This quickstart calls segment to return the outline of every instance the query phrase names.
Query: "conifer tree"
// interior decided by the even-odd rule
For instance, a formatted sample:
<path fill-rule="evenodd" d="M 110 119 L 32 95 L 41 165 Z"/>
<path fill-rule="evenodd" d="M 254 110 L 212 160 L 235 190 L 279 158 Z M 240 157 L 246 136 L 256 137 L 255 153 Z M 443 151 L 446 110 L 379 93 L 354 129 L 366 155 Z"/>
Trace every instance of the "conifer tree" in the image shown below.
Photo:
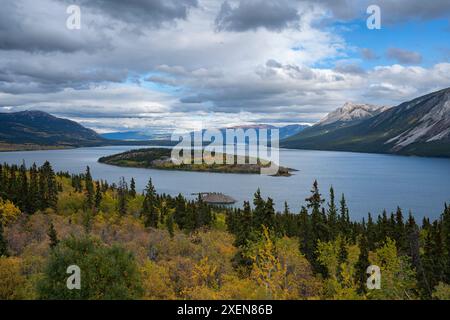
<path fill-rule="evenodd" d="M 24 162 L 20 167 L 19 174 L 19 189 L 18 206 L 20 210 L 26 212 L 29 207 L 29 190 L 27 173 L 27 169 Z"/>
<path fill-rule="evenodd" d="M 168 231 L 171 238 L 175 237 L 174 236 L 174 222 L 172 214 L 168 214 L 170 215 L 167 215 L 166 222 L 167 231 Z"/>
<path fill-rule="evenodd" d="M 130 195 L 133 199 L 134 198 L 136 197 L 136 186 L 134 178 L 131 178 L 130 187 Z"/>
<path fill-rule="evenodd" d="M 88 209 L 91 209 L 94 205 L 94 187 L 93 180 L 91 175 L 89 166 L 87 166 L 85 176 L 85 183 L 86 201 L 86 205 Z"/>
<path fill-rule="evenodd" d="M 348 251 L 346 246 L 346 242 L 344 237 L 342 237 L 339 242 L 338 261 L 338 269 L 337 271 L 338 281 L 342 282 L 343 280 L 342 271 L 343 273 L 342 266 L 342 265 L 346 263 L 348 258 Z"/>
<path fill-rule="evenodd" d="M 180 194 L 176 197 L 175 201 L 175 205 L 174 220 L 180 229 L 184 229 L 186 225 L 187 221 L 186 201 L 185 201 L 184 197 Z"/>
<path fill-rule="evenodd" d="M 127 211 L 127 196 L 128 190 L 124 177 L 122 177 L 119 182 L 118 189 L 117 188 L 118 200 L 118 210 L 119 214 L 123 216 L 126 215 Z"/>
<path fill-rule="evenodd" d="M 150 227 L 157 228 L 159 219 L 158 214 L 156 208 L 156 192 L 154 187 L 150 178 L 144 192 L 145 194 L 143 205 L 142 214 L 144 218 L 144 223 L 146 227 Z"/>
<path fill-rule="evenodd" d="M 57 191 L 56 177 L 53 170 L 49 162 L 47 160 L 39 170 L 39 185 L 40 205 L 41 205 L 40 209 L 52 208 L 56 210 L 58 189 Z"/>
<path fill-rule="evenodd" d="M 299 216 L 299 229 L 300 252 L 305 255 L 305 256 L 311 264 L 316 263 L 314 253 L 315 248 L 314 244 L 313 233 L 310 217 L 306 208 L 302 206 Z"/>
<path fill-rule="evenodd" d="M 371 213 L 369 211 L 368 216 L 368 218 L 366 226 L 366 228 L 367 246 L 369 251 L 375 249 L 376 235 L 376 227 L 373 221 Z"/>
<path fill-rule="evenodd" d="M 28 204 L 27 213 L 32 214 L 40 207 L 39 196 L 38 174 L 37 166 L 34 162 L 33 164 L 30 168 L 30 176 L 29 191 L 28 195 L 29 199 Z"/>
<path fill-rule="evenodd" d="M 255 230 L 262 230 L 262 225 L 264 225 L 265 221 L 265 202 L 262 197 L 261 194 L 259 187 L 254 195 L 253 205 L 254 204 L 253 218 L 254 226 Z"/>
<path fill-rule="evenodd" d="M 94 207 L 98 210 L 100 207 L 102 199 L 103 198 L 102 191 L 99 181 L 97 181 L 96 184 L 96 189 L 95 198 Z"/>
<path fill-rule="evenodd" d="M 50 242 L 50 248 L 52 249 L 56 247 L 58 245 L 59 241 L 57 235 L 57 233 L 54 227 L 53 223 L 50 223 L 49 230 L 47 234 L 49 238 Z"/>
<path fill-rule="evenodd" d="M 369 251 L 367 237 L 363 234 L 360 238 L 359 246 L 360 250 L 360 254 L 359 255 L 358 260 L 355 266 L 355 280 L 358 285 L 358 292 L 362 294 L 362 293 L 366 292 L 367 285 L 366 287 L 367 276 L 366 272 L 368 267 L 370 266 L 369 257 Z"/>
<path fill-rule="evenodd" d="M 349 211 L 344 194 L 342 194 L 340 202 L 340 215 L 339 219 L 340 229 L 341 233 L 347 237 L 349 237 L 350 231 L 351 233 L 350 226 Z"/>
<path fill-rule="evenodd" d="M 397 206 L 396 216 L 395 214 L 394 238 L 396 242 L 398 250 L 402 253 L 406 253 L 407 249 L 405 230 L 405 226 L 404 224 L 402 211 L 399 206 L 398 208 Z"/>
<path fill-rule="evenodd" d="M 289 207 L 287 201 L 284 202 L 284 207 L 283 214 L 285 215 L 289 215 L 290 213 Z"/>
<path fill-rule="evenodd" d="M 242 213 L 239 209 L 237 222 L 236 227 L 236 234 L 234 245 L 237 247 L 245 246 L 247 243 L 247 241 L 253 240 L 252 237 L 253 228 L 252 219 L 252 211 L 249 202 L 245 201 L 244 202 Z"/>
<path fill-rule="evenodd" d="M 337 210 L 335 202 L 335 195 L 333 187 L 331 185 L 330 190 L 330 200 L 328 203 L 327 216 L 331 239 L 335 239 L 339 231 L 338 229 L 337 220 Z"/>

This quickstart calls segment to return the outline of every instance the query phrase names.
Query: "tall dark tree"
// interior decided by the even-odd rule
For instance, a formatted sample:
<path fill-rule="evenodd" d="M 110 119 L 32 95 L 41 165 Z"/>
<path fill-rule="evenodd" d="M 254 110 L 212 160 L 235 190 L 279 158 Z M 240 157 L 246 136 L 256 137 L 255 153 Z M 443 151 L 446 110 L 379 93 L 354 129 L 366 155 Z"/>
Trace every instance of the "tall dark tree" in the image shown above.
<path fill-rule="evenodd" d="M 350 224 L 349 211 L 344 194 L 342 194 L 340 202 L 340 214 L 339 221 L 340 229 L 341 233 L 347 237 L 349 237 L 351 233 L 351 228 Z"/>
<path fill-rule="evenodd" d="M 150 178 L 144 192 L 145 194 L 142 211 L 142 215 L 144 219 L 144 223 L 146 227 L 157 228 L 159 218 L 156 205 L 156 192 L 153 184 L 151 178 Z"/>
<path fill-rule="evenodd" d="M 402 253 L 406 253 L 408 250 L 407 242 L 406 241 L 405 226 L 402 211 L 398 206 L 395 217 L 394 238 L 396 242 L 398 250 Z"/>
<path fill-rule="evenodd" d="M 337 274 L 338 278 L 338 281 L 343 282 L 344 276 L 343 278 L 342 271 L 343 273 L 342 264 L 343 264 L 347 262 L 348 256 L 348 252 L 345 238 L 342 238 L 340 242 L 339 241 L 338 261 L 338 270 Z"/>
<path fill-rule="evenodd" d="M 53 223 L 51 221 L 49 228 L 47 235 L 48 235 L 50 242 L 50 248 L 55 248 L 58 244 L 59 242 L 56 230 L 54 227 Z"/>
<path fill-rule="evenodd" d="M 40 205 L 39 184 L 38 171 L 37 167 L 35 163 L 33 163 L 33 164 L 30 168 L 30 179 L 28 196 L 29 198 L 28 204 L 27 213 L 32 214 L 41 207 Z"/>
<path fill-rule="evenodd" d="M 136 197 L 136 186 L 134 178 L 131 178 L 130 187 L 130 195 L 133 199 L 134 198 Z"/>
<path fill-rule="evenodd" d="M 52 208 L 56 210 L 58 197 L 57 196 L 58 192 L 57 188 L 56 179 L 54 172 L 49 162 L 47 160 L 39 170 L 39 193 L 41 201 L 40 200 L 41 209 Z"/>
<path fill-rule="evenodd" d="M 261 195 L 261 193 L 259 187 L 254 195 L 253 205 L 254 204 L 253 218 L 254 226 L 255 230 L 262 230 L 262 226 L 264 225 L 265 221 L 265 207 L 266 209 L 265 202 Z"/>
<path fill-rule="evenodd" d="M 19 182 L 18 207 L 22 210 L 20 211 L 26 212 L 29 208 L 29 187 L 28 182 L 27 169 L 24 162 L 20 167 L 19 174 Z"/>
<path fill-rule="evenodd" d="M 366 284 L 367 277 L 366 270 L 370 266 L 369 257 L 369 251 L 367 237 L 363 234 L 360 238 L 359 244 L 360 252 L 357 262 L 355 266 L 355 280 L 358 285 L 358 293 L 364 293 L 367 287 Z"/>
<path fill-rule="evenodd" d="M 180 193 L 176 198 L 175 201 L 175 205 L 174 220 L 180 229 L 184 229 L 187 223 L 187 219 L 186 202 L 184 198 Z"/>
<path fill-rule="evenodd" d="M 86 201 L 86 205 L 88 209 L 91 209 L 94 205 L 94 186 L 93 181 L 90 170 L 89 166 L 87 166 L 85 174 L 85 185 Z"/>
<path fill-rule="evenodd" d="M 167 231 L 168 231 L 171 238 L 175 237 L 174 236 L 174 223 L 173 216 L 172 214 L 168 214 L 166 218 L 166 225 Z"/>
<path fill-rule="evenodd" d="M 308 211 L 305 207 L 302 207 L 299 216 L 299 230 L 300 252 L 303 253 L 310 263 L 312 264 L 316 263 L 314 251 L 315 251 L 314 237 L 312 228 L 311 221 Z"/>
<path fill-rule="evenodd" d="M 119 182 L 118 189 L 117 188 L 118 202 L 118 210 L 119 214 L 123 216 L 126 215 L 127 211 L 127 206 L 128 198 L 127 200 L 128 189 L 127 184 L 124 178 L 125 177 L 122 177 Z"/>
<path fill-rule="evenodd" d="M 103 196 L 102 191 L 102 189 L 100 185 L 99 181 L 96 182 L 96 187 L 94 203 L 94 207 L 95 207 L 97 211 L 100 207 Z"/>
<path fill-rule="evenodd" d="M 335 195 L 333 187 L 330 187 L 330 199 L 328 203 L 327 216 L 331 239 L 335 239 L 337 235 L 339 232 L 338 223 L 337 210 L 335 202 Z"/>

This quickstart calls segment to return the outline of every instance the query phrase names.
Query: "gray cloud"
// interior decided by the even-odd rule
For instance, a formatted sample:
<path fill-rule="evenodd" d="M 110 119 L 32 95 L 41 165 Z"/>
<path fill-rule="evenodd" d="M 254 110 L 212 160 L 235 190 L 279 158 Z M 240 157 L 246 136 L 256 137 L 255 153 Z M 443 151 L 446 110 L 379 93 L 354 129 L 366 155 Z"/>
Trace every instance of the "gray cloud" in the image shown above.
<path fill-rule="evenodd" d="M 400 63 L 407 64 L 417 64 L 421 63 L 422 59 L 422 58 L 421 54 L 416 52 L 402 49 L 398 48 L 389 48 L 386 53 L 386 55 L 389 59 L 393 59 Z"/>
<path fill-rule="evenodd" d="M 215 22 L 217 30 L 222 31 L 239 31 L 255 30 L 259 28 L 264 28 L 275 31 L 279 31 L 295 24 L 300 18 L 297 8 L 289 1 L 252 0 L 241 0 L 236 7 L 232 7 L 228 1 L 224 1 L 216 18 Z"/>
<path fill-rule="evenodd" d="M 98 0 L 94 1 L 90 0 L 62 0 L 67 3 L 74 4 L 79 4 L 82 8 L 87 7 L 106 14 L 115 19 L 123 21 L 127 23 L 135 23 L 144 28 L 159 26 L 165 22 L 171 22 L 177 19 L 186 19 L 189 9 L 199 6 L 197 0 L 129 0 L 125 1 L 121 0 Z"/>
<path fill-rule="evenodd" d="M 366 73 L 366 72 L 360 65 L 356 63 L 342 62 L 338 62 L 333 70 L 339 73 L 348 74 L 353 74 L 362 75 Z"/>
<path fill-rule="evenodd" d="M 342 0 L 307 0 L 307 2 L 314 2 L 320 4 L 330 11 L 335 19 L 344 20 L 346 21 L 367 16 L 366 10 L 369 5 L 375 4 L 379 6 L 381 10 L 382 21 L 390 24 L 407 21 L 413 19 L 427 20 L 450 16 L 450 1 L 446 0 L 435 0 L 431 1 L 415 0 L 379 0 L 375 2 L 372 0 L 360 0 L 356 1 Z"/>
<path fill-rule="evenodd" d="M 109 46 L 109 39 L 100 32 L 90 32 L 87 25 L 81 30 L 74 32 L 66 28 L 66 21 L 67 15 L 65 11 L 66 7 L 54 3 L 46 2 L 24 1 L 23 3 L 17 2 L 8 2 L 2 3 L 2 7 L 0 11 L 0 50 L 17 50 L 33 52 L 48 52 L 57 51 L 66 53 L 70 53 L 83 50 L 91 53 Z"/>
<path fill-rule="evenodd" d="M 369 48 L 363 48 L 360 50 L 362 57 L 366 60 L 375 60 L 379 58 L 373 50 Z"/>

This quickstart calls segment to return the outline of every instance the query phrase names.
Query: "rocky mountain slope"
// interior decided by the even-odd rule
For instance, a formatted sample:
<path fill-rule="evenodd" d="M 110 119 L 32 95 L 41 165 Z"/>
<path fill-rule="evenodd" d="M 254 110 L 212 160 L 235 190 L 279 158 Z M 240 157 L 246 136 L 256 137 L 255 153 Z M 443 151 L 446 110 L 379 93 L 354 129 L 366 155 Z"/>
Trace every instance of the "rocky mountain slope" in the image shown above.
<path fill-rule="evenodd" d="M 342 126 L 340 121 L 327 124 L 319 124 L 281 142 L 281 146 L 288 148 L 328 150 L 385 153 L 393 153 L 409 155 L 450 157 L 450 87 L 412 100 L 381 112 L 377 115 L 361 121 L 352 122 L 347 125 Z"/>

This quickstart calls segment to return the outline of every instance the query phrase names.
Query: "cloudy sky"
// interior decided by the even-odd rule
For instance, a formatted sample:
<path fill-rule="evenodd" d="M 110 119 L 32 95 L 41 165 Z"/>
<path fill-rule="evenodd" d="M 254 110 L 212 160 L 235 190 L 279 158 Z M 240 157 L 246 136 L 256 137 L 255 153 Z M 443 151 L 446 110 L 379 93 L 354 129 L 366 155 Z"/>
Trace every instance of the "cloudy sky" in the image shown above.
<path fill-rule="evenodd" d="M 450 1 L 446 0 L 353 0 L 169 0 L 10 0 L 2 1 L 0 13 L 0 113 L 31 109 L 42 110 L 75 120 L 100 132 L 138 130 L 147 132 L 254 123 L 286 124 L 291 123 L 312 123 L 347 101 L 387 105 L 394 105 L 422 94 L 450 86 Z M 381 30 L 369 30 L 366 25 L 367 7 L 376 3 L 381 9 Z M 66 28 L 67 6 L 77 4 L 81 11 L 81 28 L 73 30 Z"/>

